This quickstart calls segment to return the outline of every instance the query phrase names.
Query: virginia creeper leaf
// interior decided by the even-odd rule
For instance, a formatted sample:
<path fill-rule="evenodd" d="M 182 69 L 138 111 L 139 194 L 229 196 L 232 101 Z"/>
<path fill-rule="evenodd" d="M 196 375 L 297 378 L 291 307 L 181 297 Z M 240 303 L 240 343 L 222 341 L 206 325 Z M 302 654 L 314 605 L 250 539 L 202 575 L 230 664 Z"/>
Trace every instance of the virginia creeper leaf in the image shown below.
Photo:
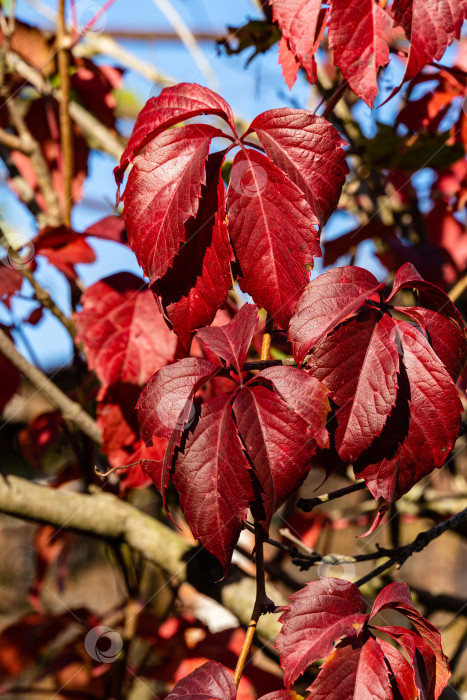
<path fill-rule="evenodd" d="M 399 498 L 426 474 L 443 464 L 456 439 L 460 425 L 462 406 L 451 378 L 425 337 L 422 331 L 404 321 L 398 321 L 396 327 L 396 337 L 401 355 L 401 370 L 397 403 L 381 435 L 354 466 L 356 474 L 365 479 L 368 488 L 375 498 L 382 497 L 389 502 Z"/>
<path fill-rule="evenodd" d="M 351 582 L 335 578 L 323 578 L 309 583 L 290 597 L 290 603 L 281 617 L 282 627 L 275 646 L 279 651 L 281 666 L 283 670 L 285 684 L 288 689 L 311 663 L 331 654 L 336 644 L 344 638 L 358 636 L 366 619 L 366 604 L 360 592 Z"/>
<path fill-rule="evenodd" d="M 202 184 L 206 182 L 205 165 L 211 140 L 219 131 L 203 124 L 178 127 L 157 135 L 148 145 L 143 153 L 135 157 L 124 194 L 124 218 L 127 229 L 129 242 L 145 274 L 152 280 L 162 277 L 173 264 L 175 256 L 180 246 L 186 239 L 185 223 L 198 212 Z"/>
<path fill-rule="evenodd" d="M 175 429 L 181 429 L 190 416 L 192 409 L 192 399 L 195 392 L 219 370 L 219 366 L 207 360 L 196 358 L 187 358 L 162 368 L 153 375 L 146 385 L 141 394 L 137 404 L 138 414 L 138 419 L 142 436 L 146 444 L 151 445 L 153 436 L 169 439 Z"/>
<path fill-rule="evenodd" d="M 178 339 L 167 327 L 147 286 L 141 279 L 129 273 L 118 273 L 89 286 L 81 297 L 82 311 L 76 314 L 77 338 L 85 347 L 89 369 L 94 369 L 102 384 L 107 386 L 120 382 L 142 386 L 156 370 L 174 359 Z"/>
<path fill-rule="evenodd" d="M 351 319 L 318 343 L 308 363 L 312 374 L 324 383 L 331 390 L 333 400 L 338 406 L 336 411 L 337 425 L 335 436 L 336 447 L 342 461 L 351 462 L 370 446 L 374 439 L 380 435 L 396 401 L 398 384 L 397 375 L 399 368 L 399 355 L 394 339 L 394 323 L 389 316 L 370 312 Z"/>
<path fill-rule="evenodd" d="M 324 225 L 337 204 L 348 170 L 343 148 L 344 142 L 334 127 L 324 118 L 315 116 L 304 110 L 285 108 L 279 108 L 264 112 L 255 118 L 248 129 L 255 131 L 268 156 L 276 166 L 283 170 L 290 179 L 303 193 L 320 225 Z"/>
<path fill-rule="evenodd" d="M 465 333 L 459 327 L 437 312 L 423 307 L 395 307 L 395 309 L 414 318 L 422 327 L 433 349 L 444 365 L 454 382 L 456 382 L 462 372 L 467 360 L 467 341 Z"/>
<path fill-rule="evenodd" d="M 220 561 L 226 575 L 231 559 L 233 550 L 242 528 L 242 523 L 246 518 L 248 506 L 253 496 L 249 473 L 250 467 L 242 447 L 236 426 L 231 415 L 232 409 L 229 396 L 222 395 L 203 403 L 200 417 L 193 432 L 189 435 L 181 453 L 176 460 L 172 478 L 180 498 L 180 503 L 193 535 Z"/>
<path fill-rule="evenodd" d="M 329 436 L 326 426 L 326 421 L 330 408 L 329 397 L 330 390 L 322 383 L 305 371 L 294 367 L 274 366 L 261 371 L 256 378 L 264 377 L 271 381 L 277 394 L 307 423 L 319 447 L 324 448 L 329 447 Z"/>
<path fill-rule="evenodd" d="M 351 643 L 337 647 L 330 657 L 326 660 L 313 684 L 309 687 L 310 695 L 308 696 L 310 700 L 393 700 L 393 694 L 382 650 L 376 639 L 369 637 L 363 644 Z"/>
<path fill-rule="evenodd" d="M 260 153 L 251 149 L 244 149 L 235 156 L 227 196 L 228 221 L 229 231 L 240 268 L 240 285 L 244 291 L 250 294 L 258 306 L 264 307 L 281 327 L 286 328 L 298 296 L 308 281 L 308 270 L 313 266 L 313 257 L 321 255 L 317 234 L 314 227 L 318 222 L 299 189 L 270 160 Z"/>
<path fill-rule="evenodd" d="M 238 375 L 241 376 L 243 365 L 245 361 L 251 341 L 255 331 L 258 321 L 258 313 L 256 307 L 250 304 L 244 304 L 237 313 L 229 324 L 222 326 L 217 326 L 200 329 L 197 334 L 198 338 L 200 339 L 223 359 L 229 364 L 233 365 Z"/>
<path fill-rule="evenodd" d="M 295 83 L 300 65 L 293 52 L 291 51 L 288 40 L 283 35 L 279 42 L 279 62 L 282 67 L 282 71 L 284 79 L 290 90 Z"/>
<path fill-rule="evenodd" d="M 437 0 L 395 0 L 392 7 L 396 25 L 402 26 L 408 39 L 411 43 L 403 81 L 409 80 L 416 75 L 430 62 L 439 60 L 447 47 L 455 38 L 459 38 L 462 24 L 467 14 L 467 0 L 446 0 L 441 3 Z"/>
<path fill-rule="evenodd" d="M 386 302 L 392 301 L 395 295 L 403 289 L 411 289 L 416 293 L 421 305 L 429 308 L 441 314 L 455 323 L 464 332 L 464 323 L 458 311 L 447 295 L 435 285 L 424 280 L 419 274 L 415 267 L 410 263 L 406 263 L 396 272 L 391 293 L 387 298 Z"/>
<path fill-rule="evenodd" d="M 394 695 L 394 697 L 400 697 L 400 700 L 414 700 L 418 694 L 418 690 L 415 684 L 414 671 L 411 665 L 398 649 L 382 639 L 376 639 L 383 653 L 390 670 L 390 680 Z"/>
<path fill-rule="evenodd" d="M 262 386 L 246 385 L 236 396 L 233 406 L 239 433 L 253 465 L 260 492 L 257 494 L 255 507 L 258 518 L 267 529 L 274 512 L 302 482 L 310 470 L 310 460 L 316 450 L 316 446 L 304 420 L 286 405 L 278 395 Z"/>
<path fill-rule="evenodd" d="M 186 223 L 186 240 L 175 256 L 173 264 L 161 279 L 154 281 L 151 286 L 168 320 L 184 346 L 188 348 L 194 329 L 204 326 L 208 326 L 212 322 L 217 311 L 225 301 L 231 283 L 230 264 L 233 259 L 233 252 L 229 241 L 225 219 L 225 190 L 220 171 L 223 158 L 222 154 L 216 153 L 209 156 L 206 163 L 206 185 L 201 188 L 201 198 L 197 215 Z"/>
<path fill-rule="evenodd" d="M 282 35 L 288 42 L 291 51 L 303 67 L 311 83 L 316 82 L 316 70 L 314 54 L 318 47 L 315 41 L 321 9 L 321 0 L 269 0 L 269 4 L 273 6 L 273 19 L 278 22 Z M 295 80 L 291 80 L 286 83 L 292 88 Z"/>
<path fill-rule="evenodd" d="M 371 0 L 333 0 L 329 31 L 329 45 L 334 49 L 334 60 L 341 70 L 344 77 L 348 82 L 352 90 L 372 109 L 375 97 L 378 93 L 377 77 L 379 68 L 388 64 L 389 60 L 389 48 L 382 35 L 391 29 L 393 21 L 380 5 Z"/>
<path fill-rule="evenodd" d="M 232 677 L 224 666 L 218 662 L 210 661 L 197 668 L 184 678 L 177 683 L 172 691 L 166 696 L 166 700 L 235 700 L 236 696 L 236 687 Z"/>
<path fill-rule="evenodd" d="M 203 114 L 213 114 L 219 116 L 225 120 L 236 134 L 234 119 L 230 106 L 218 95 L 209 89 L 194 83 L 180 83 L 174 86 L 164 88 L 159 96 L 151 98 L 146 104 L 139 114 L 129 141 L 122 155 L 119 166 L 114 171 L 117 184 L 121 184 L 125 170 L 135 157 L 149 141 L 161 131 L 182 121 Z"/>
<path fill-rule="evenodd" d="M 289 330 L 289 339 L 292 343 L 293 354 L 297 362 L 302 362 L 305 357 L 321 338 L 331 331 L 335 326 L 360 308 L 364 303 L 369 298 L 382 287 L 371 273 L 361 268 L 348 266 L 330 270 L 309 283 L 298 301 L 294 315 L 291 320 Z"/>
<path fill-rule="evenodd" d="M 23 276 L 20 271 L 3 264 L 0 264 L 0 300 L 10 309 L 10 299 L 15 293 L 20 291 L 23 283 Z"/>

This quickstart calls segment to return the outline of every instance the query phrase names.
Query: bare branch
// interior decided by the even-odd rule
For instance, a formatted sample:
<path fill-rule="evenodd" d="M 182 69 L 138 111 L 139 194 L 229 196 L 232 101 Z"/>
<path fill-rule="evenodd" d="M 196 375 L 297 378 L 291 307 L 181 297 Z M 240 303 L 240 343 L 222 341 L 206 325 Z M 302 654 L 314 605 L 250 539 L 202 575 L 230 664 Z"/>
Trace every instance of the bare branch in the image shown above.
<path fill-rule="evenodd" d="M 180 583 L 188 579 L 187 566 L 196 556 L 198 551 L 173 531 L 155 519 L 113 495 L 102 491 L 89 495 L 45 487 L 15 476 L 9 476 L 0 480 L 0 512 L 31 521 L 52 525 L 61 529 L 67 529 L 115 542 L 126 543 L 136 552 L 163 569 Z M 255 580 L 246 576 L 240 580 L 220 586 L 216 591 L 220 596 L 222 605 L 232 612 L 246 627 L 250 621 L 249 610 L 255 599 Z M 276 615 L 261 616 L 257 631 L 265 639 L 274 640 L 280 630 Z M 276 590 L 270 588 L 267 593 L 280 605 L 286 604 L 283 596 Z"/>
<path fill-rule="evenodd" d="M 83 409 L 80 405 L 70 399 L 42 372 L 37 368 L 31 364 L 19 353 L 14 344 L 3 329 L 0 329 L 0 350 L 39 391 L 44 395 L 59 409 L 66 420 L 73 424 L 94 441 L 95 443 L 100 444 L 101 437 L 100 432 L 95 422 Z"/>

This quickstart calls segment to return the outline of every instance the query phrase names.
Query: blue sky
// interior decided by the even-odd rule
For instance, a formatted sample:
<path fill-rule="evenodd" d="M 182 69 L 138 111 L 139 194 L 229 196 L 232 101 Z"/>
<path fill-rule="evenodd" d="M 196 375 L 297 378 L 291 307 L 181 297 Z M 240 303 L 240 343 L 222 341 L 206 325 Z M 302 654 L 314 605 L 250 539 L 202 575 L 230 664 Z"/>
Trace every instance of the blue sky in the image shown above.
<path fill-rule="evenodd" d="M 217 82 L 217 89 L 231 105 L 236 115 L 248 121 L 264 110 L 282 106 L 316 107 L 310 100 L 310 86 L 300 75 L 292 91 L 285 86 L 277 60 L 277 47 L 258 57 L 245 69 L 247 54 L 229 57 L 221 54 L 212 42 L 203 42 L 200 46 Z M 223 34 L 227 25 L 238 26 L 259 15 L 253 0 L 171 0 L 172 4 L 192 30 L 208 30 Z M 72 224 L 79 232 L 101 217 L 111 213 L 115 197 L 115 186 L 112 171 L 115 164 L 111 157 L 95 152 L 90 158 L 90 173 L 85 185 L 83 202 L 74 208 Z M 188 51 L 180 42 L 122 41 L 124 47 L 178 81 L 208 83 L 208 79 L 196 64 Z M 55 318 L 47 316 L 37 327 L 24 329 L 28 343 L 16 334 L 17 346 L 31 359 L 27 345 L 33 346 L 38 362 L 43 369 L 50 370 L 66 363 L 71 356 L 71 341 Z M 169 30 L 171 25 L 152 0 L 115 0 L 100 24 L 106 29 Z M 95 264 L 78 266 L 79 273 L 86 286 L 115 271 L 126 270 L 141 274 L 133 254 L 112 243 L 92 241 L 99 260 Z M 29 238 L 35 233 L 32 220 L 21 208 L 5 186 L 0 186 L 0 214 L 5 226 Z M 17 0 L 17 16 L 22 20 L 47 28 L 53 26 L 50 21 L 57 7 L 54 0 Z M 51 293 L 58 304 L 66 313 L 69 309 L 67 285 L 59 273 L 42 261 L 37 278 Z M 126 71 L 123 88 L 132 92 L 142 105 L 159 88 L 133 71 Z M 364 104 L 358 104 L 357 113 L 365 131 L 371 135 L 376 120 L 391 122 L 394 107 L 390 105 L 372 113 Z M 339 212 L 332 217 L 325 231 L 325 237 L 333 237 L 353 228 L 353 219 Z M 384 271 L 371 255 L 372 243 L 362 245 L 356 263 L 368 267 L 379 276 L 384 276 Z M 401 75 L 401 66 L 394 60 L 385 73 L 381 102 Z M 80 18 L 86 21 L 105 0 L 76 0 Z M 19 301 L 13 307 L 14 318 L 19 319 L 24 315 L 27 303 Z M 11 322 L 5 311 L 0 308 L 0 321 Z M 315 275 L 323 269 L 318 261 Z M 132 125 L 123 125 L 128 133 Z"/>

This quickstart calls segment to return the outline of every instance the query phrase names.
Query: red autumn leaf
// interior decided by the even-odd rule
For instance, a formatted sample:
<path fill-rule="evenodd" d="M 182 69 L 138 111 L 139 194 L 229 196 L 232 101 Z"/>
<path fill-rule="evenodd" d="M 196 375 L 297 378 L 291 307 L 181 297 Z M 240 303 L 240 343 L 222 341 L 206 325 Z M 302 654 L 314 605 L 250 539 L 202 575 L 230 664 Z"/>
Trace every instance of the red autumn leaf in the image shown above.
<path fill-rule="evenodd" d="M 258 306 L 266 308 L 280 326 L 286 328 L 297 299 L 308 280 L 308 270 L 313 266 L 313 256 L 321 256 L 317 233 L 313 227 L 318 223 L 316 218 L 299 189 L 270 160 L 260 153 L 251 149 L 242 149 L 234 159 L 227 197 L 229 231 L 240 268 L 240 285 L 244 291 L 250 294 Z"/>
<path fill-rule="evenodd" d="M 87 356 L 89 367 L 95 370 L 102 384 L 108 386 L 118 382 L 143 385 L 156 370 L 174 359 L 177 343 L 176 336 L 170 332 L 158 310 L 152 294 L 141 279 L 129 273 L 118 273 L 102 280 L 89 287 L 81 297 L 82 311 L 76 314 L 78 341 L 83 343 Z"/>
<path fill-rule="evenodd" d="M 5 264 L 0 264 L 0 300 L 10 309 L 10 297 L 21 290 L 22 284 L 24 278 L 20 271 Z"/>
<path fill-rule="evenodd" d="M 125 244 L 127 243 L 126 230 L 123 220 L 120 216 L 110 215 L 99 220 L 90 226 L 85 230 L 83 235 L 90 236 Z"/>
<path fill-rule="evenodd" d="M 165 505 L 165 493 L 168 483 L 175 449 L 180 446 L 186 424 L 190 424 L 195 417 L 193 398 L 196 391 L 219 371 L 219 366 L 207 360 L 195 358 L 187 358 L 163 368 L 154 374 L 144 388 L 137 403 L 138 421 L 142 438 L 147 446 L 152 446 L 154 437 L 169 439 L 162 465 L 156 461 L 143 460 L 142 469 L 153 479 L 156 486 L 162 493 Z"/>
<path fill-rule="evenodd" d="M 445 202 L 439 201 L 427 215 L 425 219 L 426 228 L 430 241 L 443 248 L 447 251 L 460 272 L 464 271 L 467 266 L 467 234 L 465 225 L 459 222 L 448 208 Z"/>
<path fill-rule="evenodd" d="M 447 47 L 455 38 L 459 38 L 462 24 L 467 14 L 467 0 L 447 0 L 441 4 L 436 0 L 395 0 L 391 8 L 395 21 L 396 26 L 402 26 L 407 37 L 411 42 L 403 81 L 409 80 L 416 75 L 430 62 L 439 60 Z"/>
<path fill-rule="evenodd" d="M 296 307 L 295 313 L 290 322 L 289 339 L 292 343 L 293 354 L 297 362 L 302 362 L 305 357 L 321 338 L 331 331 L 336 325 L 352 314 L 382 287 L 371 273 L 359 267 L 344 267 L 330 270 L 309 283 L 299 300 Z"/>
<path fill-rule="evenodd" d="M 218 662 L 210 661 L 197 668 L 184 678 L 178 682 L 165 700 L 235 700 L 237 691 L 235 684 L 232 677 L 224 666 Z"/>
<path fill-rule="evenodd" d="M 274 366 L 261 371 L 257 378 L 265 378 L 272 382 L 275 391 L 308 425 L 319 447 L 324 448 L 329 447 L 329 435 L 325 426 L 330 407 L 328 396 L 330 392 L 327 387 L 307 372 L 294 367 Z"/>
<path fill-rule="evenodd" d="M 334 578 L 324 578 L 309 583 L 290 597 L 291 602 L 280 619 L 282 628 L 275 645 L 279 651 L 281 667 L 283 669 L 285 686 L 289 688 L 311 663 L 331 654 L 336 644 L 344 638 L 354 637 L 358 635 L 366 619 L 366 603 L 359 591 L 351 582 Z"/>
<path fill-rule="evenodd" d="M 395 307 L 395 310 L 403 313 L 413 318 L 422 328 L 433 349 L 455 383 L 458 379 L 467 362 L 467 341 L 465 332 L 453 323 L 436 311 L 422 307 Z"/>
<path fill-rule="evenodd" d="M 333 654 L 325 661 L 316 679 L 309 688 L 310 693 L 308 700 L 393 700 L 393 694 L 383 653 L 376 639 L 369 637 L 365 642 L 360 644 L 356 642 L 337 647 Z"/>
<path fill-rule="evenodd" d="M 229 396 L 224 395 L 215 398 L 203 404 L 199 419 L 193 432 L 189 434 L 181 454 L 177 459 L 172 478 L 180 498 L 180 503 L 194 537 L 200 540 L 204 547 L 220 560 L 226 575 L 231 559 L 233 550 L 242 528 L 242 523 L 246 518 L 248 506 L 253 497 L 250 474 L 250 466 L 244 453 L 235 423 L 232 417 L 232 409 Z"/>
<path fill-rule="evenodd" d="M 291 52 L 304 68 L 311 83 L 316 82 L 316 66 L 313 54 L 318 50 L 319 42 L 314 40 L 318 30 L 321 11 L 321 0 L 269 0 L 269 4 L 273 6 L 273 20 L 278 22 L 282 35 L 287 41 Z M 291 73 L 287 71 L 289 77 L 286 81 L 290 89 L 296 80 Z M 280 60 L 284 70 L 284 75 L 286 75 L 286 68 L 282 60 Z"/>
<path fill-rule="evenodd" d="M 32 241 L 32 245 L 34 246 L 35 254 L 44 256 L 53 265 L 70 279 L 75 280 L 77 276 L 74 265 L 81 263 L 92 263 L 96 259 L 94 251 L 82 235 L 65 226 L 61 226 L 55 227 L 45 226 Z"/>
<path fill-rule="evenodd" d="M 248 129 L 255 131 L 268 156 L 290 179 L 303 193 L 320 225 L 324 225 L 337 205 L 348 169 L 343 148 L 344 142 L 334 127 L 324 118 L 315 116 L 304 110 L 284 108 L 265 111 L 255 118 Z M 286 196 L 286 192 L 282 192 L 282 197 Z"/>
<path fill-rule="evenodd" d="M 369 615 L 365 614 L 366 604 L 357 587 L 350 582 L 341 579 L 325 578 L 310 583 L 290 597 L 291 601 L 280 621 L 284 624 L 277 641 L 286 687 L 290 686 L 315 660 L 326 658 L 321 671 L 309 690 L 314 700 L 355 700 L 360 698 L 390 700 L 396 697 L 411 700 L 415 697 L 425 697 L 429 700 L 436 700 L 446 685 L 449 677 L 449 670 L 441 646 L 439 632 L 413 608 L 408 587 L 404 584 L 390 584 L 379 594 Z M 413 632 L 404 628 L 373 625 L 373 618 L 384 609 L 393 609 L 405 615 L 416 626 Z M 400 652 L 374 636 L 373 630 L 388 634 L 402 646 L 416 670 L 416 674 Z M 416 692 L 410 695 L 417 685 Z"/>
<path fill-rule="evenodd" d="M 374 100 L 378 92 L 377 76 L 379 68 L 389 63 L 389 50 L 383 34 L 389 31 L 393 24 L 392 20 L 382 7 L 371 0 L 333 0 L 329 30 L 329 46 L 334 49 L 334 62 L 338 65 L 353 91 L 366 102 L 369 107 L 373 107 Z"/>
<path fill-rule="evenodd" d="M 243 367 L 258 321 L 258 313 L 256 307 L 250 304 L 244 304 L 236 314 L 231 322 L 225 326 L 215 326 L 199 330 L 197 334 L 198 338 L 230 365 L 234 367 L 238 375 L 241 376 Z"/>
<path fill-rule="evenodd" d="M 283 77 L 290 90 L 292 88 L 296 80 L 300 64 L 291 50 L 287 39 L 283 36 L 282 36 L 279 43 L 279 63 L 282 67 Z"/>
<path fill-rule="evenodd" d="M 204 114 L 212 114 L 223 118 L 230 126 L 234 134 L 236 134 L 233 114 L 228 104 L 218 95 L 209 89 L 194 83 L 182 83 L 163 89 L 160 95 L 149 100 L 139 114 L 131 136 L 120 161 L 119 166 L 114 171 L 117 184 L 121 184 L 125 170 L 135 157 L 160 131 L 187 119 Z"/>
<path fill-rule="evenodd" d="M 193 330 L 211 324 L 217 311 L 225 301 L 231 283 L 230 264 L 233 259 L 233 252 L 229 241 L 225 219 L 225 190 L 220 171 L 224 155 L 216 153 L 209 156 L 206 163 L 206 185 L 201 188 L 201 198 L 197 215 L 186 223 L 186 240 L 175 256 L 172 266 L 161 279 L 153 282 L 151 288 L 156 295 L 165 315 L 184 346 L 188 348 Z"/>
<path fill-rule="evenodd" d="M 161 278 L 173 264 L 175 256 L 180 246 L 186 239 L 185 225 L 189 218 L 197 214 L 202 184 L 206 183 L 205 162 L 208 156 L 211 138 L 222 133 L 212 127 L 200 124 L 171 129 L 158 135 L 147 145 L 146 150 L 135 158 L 123 197 L 125 206 L 123 215 L 127 229 L 129 242 L 145 274 L 152 280 Z"/>
<path fill-rule="evenodd" d="M 138 419 L 142 436 L 146 444 L 150 445 L 154 436 L 169 439 L 175 429 L 181 430 L 192 412 L 192 399 L 195 392 L 219 370 L 219 366 L 207 360 L 195 358 L 186 358 L 175 363 L 162 368 L 154 374 L 146 385 L 140 396 L 138 403 Z"/>
<path fill-rule="evenodd" d="M 404 263 L 395 274 L 392 293 L 387 297 L 386 302 L 390 302 L 399 291 L 403 289 L 411 289 L 416 292 L 420 304 L 441 314 L 456 324 L 460 329 L 464 330 L 464 324 L 461 316 L 456 308 L 447 295 L 435 285 L 424 280 L 418 272 L 416 268 L 410 263 Z"/>
<path fill-rule="evenodd" d="M 316 450 L 316 445 L 305 421 L 282 401 L 278 395 L 262 386 L 246 385 L 236 396 L 233 405 L 236 421 L 240 435 L 253 465 L 260 489 L 256 496 L 255 509 L 259 519 L 267 528 L 274 512 L 300 485 L 310 470 L 310 460 Z"/>
<path fill-rule="evenodd" d="M 381 435 L 354 466 L 357 475 L 365 479 L 368 488 L 375 498 L 383 497 L 388 502 L 398 499 L 426 474 L 443 464 L 456 439 L 460 426 L 462 406 L 452 379 L 420 330 L 405 322 L 399 321 L 396 326 L 396 337 L 401 355 L 401 373 L 399 381 L 399 396 L 394 410 Z"/>
<path fill-rule="evenodd" d="M 375 639 L 380 646 L 383 653 L 390 672 L 390 680 L 394 695 L 398 697 L 396 693 L 399 692 L 401 700 L 414 700 L 418 695 L 418 690 L 415 684 L 414 670 L 411 665 L 398 649 L 382 639 Z"/>
<path fill-rule="evenodd" d="M 430 649 L 435 658 L 436 671 L 433 676 L 436 686 L 435 697 L 438 697 L 449 680 L 450 674 L 447 658 L 442 651 L 440 632 L 427 620 L 423 618 L 413 604 L 408 586 L 403 583 L 392 583 L 385 587 L 375 599 L 370 619 L 382 611 L 388 609 L 396 610 L 407 617 L 415 628 L 416 633 Z M 387 633 L 395 629 L 390 627 L 379 627 Z M 415 635 L 403 629 L 403 634 Z M 414 642 L 415 646 L 420 646 L 416 638 Z"/>
<path fill-rule="evenodd" d="M 374 439 L 380 435 L 396 402 L 398 384 L 399 358 L 398 350 L 394 341 L 394 323 L 388 315 L 379 316 L 375 311 L 352 319 L 319 342 L 310 359 L 309 364 L 311 373 L 331 390 L 333 400 L 337 405 L 336 415 L 338 424 L 335 435 L 336 448 L 342 461 L 351 462 L 370 446 Z"/>

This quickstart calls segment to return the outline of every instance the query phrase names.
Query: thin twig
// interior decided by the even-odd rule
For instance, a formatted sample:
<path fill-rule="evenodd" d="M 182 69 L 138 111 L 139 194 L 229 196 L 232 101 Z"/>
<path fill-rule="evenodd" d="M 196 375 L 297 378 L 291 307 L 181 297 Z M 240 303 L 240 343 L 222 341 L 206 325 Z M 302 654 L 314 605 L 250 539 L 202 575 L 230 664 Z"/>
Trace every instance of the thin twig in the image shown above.
<path fill-rule="evenodd" d="M 70 66 L 69 49 L 69 38 L 66 31 L 65 16 L 65 0 L 59 0 L 58 8 L 57 27 L 58 61 L 60 84 L 60 95 L 59 108 L 60 130 L 61 156 L 62 172 L 64 191 L 64 199 L 62 217 L 63 223 L 67 226 L 71 225 L 72 190 L 73 170 L 73 140 L 72 127 L 69 109 L 70 97 L 70 81 L 69 70 Z"/>
<path fill-rule="evenodd" d="M 65 394 L 41 371 L 30 363 L 19 353 L 14 344 L 4 330 L 0 328 L 0 350 L 37 389 L 50 400 L 55 407 L 60 410 L 65 420 L 73 424 L 92 439 L 95 443 L 100 444 L 101 439 L 101 435 L 96 423 L 83 409 L 79 404 L 73 401 Z"/>
<path fill-rule="evenodd" d="M 453 303 L 458 300 L 467 288 L 467 275 L 463 276 L 452 288 L 448 293 L 449 297 Z"/>
<path fill-rule="evenodd" d="M 263 548 L 264 534 L 260 525 L 255 522 L 255 544 L 256 566 L 256 597 L 251 618 L 237 663 L 234 675 L 234 680 L 237 687 L 238 687 L 244 668 L 249 656 L 255 633 L 258 621 L 262 614 L 273 611 L 274 605 L 270 599 L 266 596 L 265 581 L 264 556 Z"/>
<path fill-rule="evenodd" d="M 41 305 L 49 310 L 60 322 L 66 329 L 72 338 L 74 340 L 76 333 L 76 328 L 74 323 L 56 304 L 51 297 L 48 291 L 40 285 L 34 277 L 30 269 L 26 267 L 22 267 L 19 271 L 26 278 L 33 288 L 35 298 Z"/>
<path fill-rule="evenodd" d="M 269 361 L 269 353 L 271 344 L 273 320 L 268 312 L 265 327 L 265 329 L 262 340 L 261 357 L 259 358 L 263 361 Z"/>
<path fill-rule="evenodd" d="M 36 174 L 38 185 L 45 200 L 47 209 L 48 221 L 52 226 L 60 223 L 59 201 L 52 180 L 49 168 L 41 149 L 39 142 L 34 138 L 25 121 L 13 97 L 10 97 L 6 102 L 11 120 L 22 142 L 24 151 L 30 154 L 30 162 Z"/>
<path fill-rule="evenodd" d="M 346 495 L 366 488 L 366 483 L 363 481 L 358 481 L 351 485 L 320 496 L 309 499 L 300 498 L 297 502 L 297 507 L 305 512 L 309 512 L 317 506 L 339 498 Z"/>
<path fill-rule="evenodd" d="M 78 103 L 73 100 L 69 104 L 69 112 L 71 117 L 80 127 L 90 142 L 99 144 L 100 149 L 108 153 L 119 161 L 123 148 L 123 140 L 116 136 L 114 132 L 106 127 L 93 115 Z M 30 83 L 42 96 L 52 96 L 59 102 L 61 98 L 61 90 L 53 89 L 51 85 L 45 81 L 41 73 L 39 72 L 17 54 L 10 50 L 7 54 L 8 64 L 28 83 Z"/>
<path fill-rule="evenodd" d="M 402 566 L 409 557 L 416 552 L 422 551 L 430 542 L 438 537 L 446 531 L 457 527 L 467 519 L 467 508 L 444 521 L 438 523 L 428 530 L 419 533 L 413 542 L 394 550 L 395 552 L 388 561 L 382 564 L 373 571 L 358 580 L 355 585 L 359 587 L 388 570 L 390 568 L 395 565 Z"/>

